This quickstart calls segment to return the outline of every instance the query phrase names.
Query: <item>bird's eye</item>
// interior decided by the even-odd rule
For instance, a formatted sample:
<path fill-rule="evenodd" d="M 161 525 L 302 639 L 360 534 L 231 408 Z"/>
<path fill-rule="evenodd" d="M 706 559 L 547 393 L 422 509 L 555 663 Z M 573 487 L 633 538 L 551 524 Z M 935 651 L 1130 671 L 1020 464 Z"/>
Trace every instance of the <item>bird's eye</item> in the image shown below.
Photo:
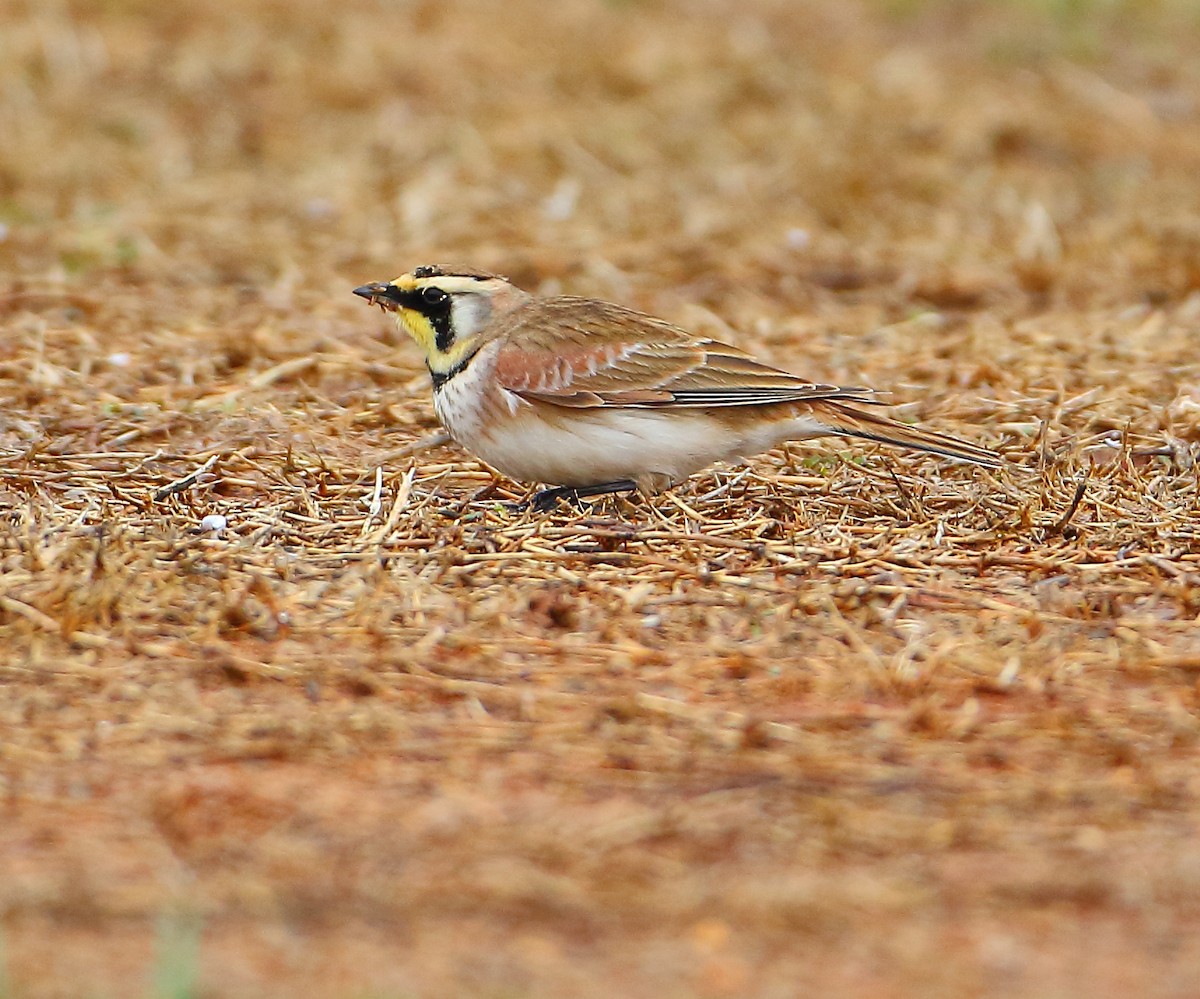
<path fill-rule="evenodd" d="M 432 286 L 423 289 L 422 298 L 427 304 L 434 305 L 439 305 L 445 302 L 449 296 L 446 292 L 439 288 Z"/>

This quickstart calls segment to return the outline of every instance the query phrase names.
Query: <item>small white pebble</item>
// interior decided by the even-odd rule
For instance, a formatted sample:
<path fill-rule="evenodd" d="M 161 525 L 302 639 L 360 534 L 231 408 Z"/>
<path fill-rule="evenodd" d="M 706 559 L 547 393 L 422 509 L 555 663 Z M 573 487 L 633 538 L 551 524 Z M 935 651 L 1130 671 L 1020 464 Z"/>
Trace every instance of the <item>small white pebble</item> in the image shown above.
<path fill-rule="evenodd" d="M 337 213 L 337 208 L 332 200 L 324 198 L 312 198 L 305 203 L 304 210 L 309 219 L 316 221 L 324 221 L 334 218 Z"/>
<path fill-rule="evenodd" d="M 997 685 L 1006 689 L 1012 686 L 1019 674 L 1021 665 L 1019 659 L 1014 656 L 1009 658 L 1000 672 L 997 677 Z"/>
<path fill-rule="evenodd" d="M 787 231 L 785 240 L 788 248 L 795 250 L 802 250 L 808 248 L 811 242 L 811 236 L 808 230 L 801 228 L 792 228 Z"/>
<path fill-rule="evenodd" d="M 124 352 L 119 352 L 108 355 L 107 362 L 114 367 L 127 367 L 131 361 L 131 354 Z"/>
<path fill-rule="evenodd" d="M 554 190 L 542 203 L 542 211 L 546 218 L 555 221 L 562 221 L 570 218 L 574 215 L 579 198 L 582 191 L 582 183 L 575 177 L 564 177 L 559 181 Z"/>
<path fill-rule="evenodd" d="M 227 526 L 227 518 L 219 514 L 210 514 L 203 518 L 200 525 L 202 531 L 214 531 L 218 532 L 224 530 Z"/>

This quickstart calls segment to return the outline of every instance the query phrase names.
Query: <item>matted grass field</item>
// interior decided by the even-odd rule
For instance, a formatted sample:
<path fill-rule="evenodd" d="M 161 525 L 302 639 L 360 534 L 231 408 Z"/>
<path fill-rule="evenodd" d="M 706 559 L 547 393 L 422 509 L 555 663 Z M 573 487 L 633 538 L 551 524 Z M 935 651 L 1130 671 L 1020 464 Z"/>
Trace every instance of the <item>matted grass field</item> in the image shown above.
<path fill-rule="evenodd" d="M 1200 60 L 1200 13 L 1191 2 L 791 2 L 787 0 L 327 3 L 0 0 L 0 997 L 389 997 L 1200 996 Z M 845 441 L 794 447 L 700 475 L 653 501 L 616 499 L 546 515 L 510 512 L 498 502 L 527 494 L 438 440 L 421 357 L 350 289 L 443 258 L 497 270 L 531 289 L 603 296 L 733 341 L 812 378 L 891 389 L 900 416 L 1004 450 L 1010 466 L 994 473 Z"/>

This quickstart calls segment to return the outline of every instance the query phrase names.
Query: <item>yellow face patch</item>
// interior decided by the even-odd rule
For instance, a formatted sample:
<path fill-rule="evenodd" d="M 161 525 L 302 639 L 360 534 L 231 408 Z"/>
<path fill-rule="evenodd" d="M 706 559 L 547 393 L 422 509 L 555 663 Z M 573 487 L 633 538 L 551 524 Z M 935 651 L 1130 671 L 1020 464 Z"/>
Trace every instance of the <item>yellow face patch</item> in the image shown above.
<path fill-rule="evenodd" d="M 395 313 L 397 327 L 408 334 L 418 345 L 424 353 L 429 370 L 436 373 L 445 373 L 451 371 L 473 351 L 472 341 L 453 341 L 445 351 L 438 344 L 438 336 L 433 324 L 428 317 L 419 311 L 401 306 L 396 308 Z"/>
<path fill-rule="evenodd" d="M 437 352 L 435 331 L 427 317 L 415 310 L 401 307 L 396 307 L 395 312 L 395 320 L 398 328 L 409 335 L 420 347 L 427 357 L 433 357 Z"/>
<path fill-rule="evenodd" d="M 379 282 L 356 288 L 355 293 L 393 313 L 397 324 L 424 352 L 428 369 L 436 374 L 447 373 L 466 364 L 478 346 L 480 333 L 491 315 L 490 300 L 480 283 L 484 278 L 470 275 L 435 273 L 433 268 L 419 268 L 414 272 L 402 275 L 386 283 Z"/>

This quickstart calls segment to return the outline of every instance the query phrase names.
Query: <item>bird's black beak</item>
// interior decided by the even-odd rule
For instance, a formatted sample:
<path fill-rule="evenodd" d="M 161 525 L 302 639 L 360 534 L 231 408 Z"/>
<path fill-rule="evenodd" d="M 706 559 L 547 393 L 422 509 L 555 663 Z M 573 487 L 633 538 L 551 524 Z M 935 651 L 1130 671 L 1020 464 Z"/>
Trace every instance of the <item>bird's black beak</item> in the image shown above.
<path fill-rule="evenodd" d="M 372 304 L 377 304 L 385 309 L 394 308 L 399 299 L 399 291 L 391 284 L 384 282 L 373 282 L 353 289 L 353 294 L 363 298 Z"/>
<path fill-rule="evenodd" d="M 381 296 L 382 292 L 389 286 L 380 282 L 373 282 L 353 289 L 353 294 L 365 299 L 373 304 L 376 298 Z"/>

